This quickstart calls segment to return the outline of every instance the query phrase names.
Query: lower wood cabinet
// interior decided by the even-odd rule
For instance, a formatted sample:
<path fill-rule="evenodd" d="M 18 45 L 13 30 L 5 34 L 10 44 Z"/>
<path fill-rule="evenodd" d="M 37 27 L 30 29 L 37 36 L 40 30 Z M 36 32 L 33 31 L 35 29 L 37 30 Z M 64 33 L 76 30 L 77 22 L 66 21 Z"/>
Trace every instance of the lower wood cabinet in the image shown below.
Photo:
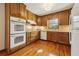
<path fill-rule="evenodd" d="M 47 33 L 47 39 L 50 41 L 61 43 L 65 44 L 69 44 L 69 32 L 54 32 L 50 31 L 48 32 Z"/>
<path fill-rule="evenodd" d="M 27 36 L 26 43 L 28 44 L 34 41 L 39 39 L 39 32 L 27 32 L 26 38 Z"/>
<path fill-rule="evenodd" d="M 59 36 L 58 42 L 65 44 L 69 44 L 69 33 L 67 32 L 61 32 L 60 31 Z"/>

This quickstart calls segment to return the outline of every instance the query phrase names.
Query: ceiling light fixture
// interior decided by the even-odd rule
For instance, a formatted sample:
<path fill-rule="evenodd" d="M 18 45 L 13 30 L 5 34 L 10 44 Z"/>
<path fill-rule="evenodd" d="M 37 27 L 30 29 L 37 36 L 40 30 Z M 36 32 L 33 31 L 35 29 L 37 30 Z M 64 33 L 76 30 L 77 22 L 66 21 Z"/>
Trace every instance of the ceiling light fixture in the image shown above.
<path fill-rule="evenodd" d="M 54 5 L 53 3 L 45 3 L 41 4 L 45 11 L 50 11 Z"/>

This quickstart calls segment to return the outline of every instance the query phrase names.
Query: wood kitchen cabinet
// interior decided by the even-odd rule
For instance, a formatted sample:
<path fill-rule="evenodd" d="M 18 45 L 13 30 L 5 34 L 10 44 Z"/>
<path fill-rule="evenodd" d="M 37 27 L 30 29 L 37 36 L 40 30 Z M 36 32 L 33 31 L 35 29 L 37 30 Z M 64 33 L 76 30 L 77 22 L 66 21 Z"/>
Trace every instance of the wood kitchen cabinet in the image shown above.
<path fill-rule="evenodd" d="M 58 42 L 56 41 L 59 39 L 58 34 L 58 32 L 53 32 L 49 31 L 51 32 L 47 32 L 49 42 L 50 41 Z"/>
<path fill-rule="evenodd" d="M 20 17 L 26 19 L 26 5 L 25 5 L 21 3 L 20 4 Z"/>
<path fill-rule="evenodd" d="M 47 39 L 50 41 L 56 42 L 64 44 L 69 44 L 69 33 L 67 32 L 53 32 L 49 31 L 48 33 L 47 31 Z"/>
<path fill-rule="evenodd" d="M 5 40 L 5 45 L 6 43 L 5 48 L 8 53 L 9 54 L 27 45 L 25 44 L 24 44 L 20 46 L 18 46 L 14 48 L 10 48 L 10 16 L 21 18 L 26 19 L 24 20 L 29 19 L 36 21 L 37 20 L 36 16 L 37 17 L 36 15 L 32 13 L 30 11 L 30 14 L 32 14 L 32 18 L 29 14 L 29 17 L 27 17 L 28 15 L 28 11 L 26 9 L 25 5 L 21 3 L 6 3 L 5 6 L 5 17 L 6 21 L 5 30 L 6 28 L 5 37 L 6 37 Z M 33 36 L 31 36 L 31 33 L 27 33 L 26 37 L 27 35 L 26 39 L 27 37 L 26 42 L 27 42 L 31 43 L 33 39 L 35 41 L 35 40 L 39 38 L 39 34 L 38 36 L 39 32 L 37 35 Z M 36 38 L 34 39 L 32 38 Z M 33 17 L 33 15 L 34 15 L 34 16 Z"/>
<path fill-rule="evenodd" d="M 34 20 L 36 23 L 37 19 L 37 15 L 33 14 L 32 15 L 33 22 Z"/>
<path fill-rule="evenodd" d="M 42 26 L 47 26 L 47 16 L 42 16 L 41 23 Z"/>
<path fill-rule="evenodd" d="M 28 13 L 27 17 L 29 20 L 33 20 L 33 17 L 31 12 L 29 11 L 26 12 Z"/>
<path fill-rule="evenodd" d="M 38 16 L 37 19 L 37 25 L 40 26 L 41 26 L 41 21 L 42 21 L 40 16 Z"/>
<path fill-rule="evenodd" d="M 17 3 L 19 4 L 15 3 L 11 3 L 9 4 L 10 10 L 10 15 L 12 16 L 19 17 L 20 15 L 20 9 L 19 5 L 21 4 Z"/>
<path fill-rule="evenodd" d="M 69 20 L 71 19 L 69 19 L 71 11 L 71 9 L 67 9 L 69 10 L 60 11 L 60 12 L 53 13 L 43 16 L 39 17 L 41 18 L 41 25 L 43 26 L 47 26 L 47 22 L 48 20 L 52 20 L 54 18 L 58 18 L 59 24 L 60 25 L 69 25 Z"/>
<path fill-rule="evenodd" d="M 19 17 L 20 18 L 27 19 L 27 14 L 26 5 L 25 5 L 22 3 L 11 3 L 9 4 L 10 8 L 10 16 Z"/>
<path fill-rule="evenodd" d="M 26 34 L 27 38 L 26 43 L 28 44 L 35 41 L 39 39 L 39 32 L 27 32 L 27 36 Z"/>
<path fill-rule="evenodd" d="M 65 44 L 69 44 L 69 33 L 67 32 L 59 32 L 58 35 L 59 37 L 58 42 Z"/>

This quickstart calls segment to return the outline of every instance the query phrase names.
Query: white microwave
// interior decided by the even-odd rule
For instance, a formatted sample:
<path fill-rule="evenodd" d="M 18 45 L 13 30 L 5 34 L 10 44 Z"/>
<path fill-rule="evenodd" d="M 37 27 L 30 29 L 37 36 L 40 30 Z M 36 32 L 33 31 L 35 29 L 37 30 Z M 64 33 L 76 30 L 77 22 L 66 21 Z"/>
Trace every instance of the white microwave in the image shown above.
<path fill-rule="evenodd" d="M 10 17 L 10 34 L 13 34 L 26 32 L 26 20 L 18 18 L 12 17 Z"/>

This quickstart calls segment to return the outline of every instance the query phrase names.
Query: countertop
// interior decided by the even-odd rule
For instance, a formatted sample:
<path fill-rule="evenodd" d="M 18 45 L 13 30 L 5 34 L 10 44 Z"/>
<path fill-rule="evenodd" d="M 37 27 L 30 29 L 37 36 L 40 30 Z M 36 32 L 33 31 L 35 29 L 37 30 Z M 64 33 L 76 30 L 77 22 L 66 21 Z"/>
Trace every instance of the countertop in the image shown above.
<path fill-rule="evenodd" d="M 72 32 L 70 30 L 70 26 L 68 25 L 60 25 L 58 29 L 46 29 L 41 31 L 51 31 L 62 32 Z"/>
<path fill-rule="evenodd" d="M 60 25 L 58 29 L 50 29 L 44 26 L 43 25 L 43 29 L 38 30 L 34 29 L 34 27 L 30 29 L 26 29 L 27 31 L 25 32 L 33 32 L 44 31 L 44 32 L 48 31 L 61 32 L 72 32 L 70 30 L 70 26 L 68 25 Z"/>

